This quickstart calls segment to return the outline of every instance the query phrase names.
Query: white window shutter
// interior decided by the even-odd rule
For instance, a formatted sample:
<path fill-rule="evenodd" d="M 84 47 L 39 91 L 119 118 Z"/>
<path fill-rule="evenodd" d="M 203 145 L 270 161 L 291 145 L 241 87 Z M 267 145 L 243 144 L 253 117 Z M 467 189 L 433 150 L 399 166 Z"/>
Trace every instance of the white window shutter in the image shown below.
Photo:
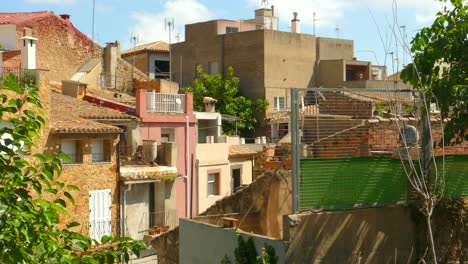
<path fill-rule="evenodd" d="M 90 217 L 89 232 L 89 236 L 93 239 L 100 241 L 102 236 L 106 235 L 110 236 L 112 228 L 111 208 L 112 204 L 111 199 L 111 189 L 106 189 L 104 190 L 100 190 L 90 191 L 89 198 Z"/>

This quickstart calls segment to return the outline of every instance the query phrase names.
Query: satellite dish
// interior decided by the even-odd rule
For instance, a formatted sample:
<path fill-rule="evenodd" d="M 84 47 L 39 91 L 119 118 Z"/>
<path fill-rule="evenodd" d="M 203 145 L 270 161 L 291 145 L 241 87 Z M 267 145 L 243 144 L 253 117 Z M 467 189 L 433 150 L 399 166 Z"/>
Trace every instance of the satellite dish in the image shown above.
<path fill-rule="evenodd" d="M 416 146 L 419 139 L 418 131 L 417 131 L 416 127 L 415 127 L 411 125 L 407 125 L 403 127 L 400 132 L 400 141 L 402 146 L 406 146 L 408 147 L 412 146 Z"/>

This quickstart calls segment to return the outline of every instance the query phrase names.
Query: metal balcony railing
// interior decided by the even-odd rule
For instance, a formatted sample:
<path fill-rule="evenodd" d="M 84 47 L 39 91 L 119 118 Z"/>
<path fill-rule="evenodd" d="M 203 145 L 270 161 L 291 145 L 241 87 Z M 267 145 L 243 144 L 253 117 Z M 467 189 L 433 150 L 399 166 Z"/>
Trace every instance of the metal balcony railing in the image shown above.
<path fill-rule="evenodd" d="M 38 79 L 38 70 L 32 69 L 13 68 L 11 67 L 1 67 L 0 65 L 0 79 L 3 78 L 7 77 L 9 74 L 13 74 L 16 78 L 17 81 L 20 85 L 22 87 L 27 84 L 36 84 L 36 83 Z"/>
<path fill-rule="evenodd" d="M 185 107 L 185 95 L 181 94 L 167 94 L 157 93 L 154 91 L 148 91 L 146 95 L 147 99 L 147 112 L 170 113 L 184 113 Z"/>

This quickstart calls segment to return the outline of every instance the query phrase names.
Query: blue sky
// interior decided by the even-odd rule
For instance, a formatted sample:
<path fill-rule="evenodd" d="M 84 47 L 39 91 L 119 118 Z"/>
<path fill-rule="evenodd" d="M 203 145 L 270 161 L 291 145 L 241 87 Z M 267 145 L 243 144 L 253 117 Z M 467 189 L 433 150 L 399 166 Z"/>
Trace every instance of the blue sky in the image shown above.
<path fill-rule="evenodd" d="M 274 5 L 279 14 L 280 30 L 288 31 L 293 12 L 299 12 L 302 33 L 313 33 L 313 13 L 316 12 L 316 35 L 323 37 L 336 37 L 355 40 L 355 55 L 358 59 L 370 61 L 374 64 L 387 65 L 389 73 L 396 71 L 403 64 L 409 61 L 407 53 L 402 50 L 403 32 L 404 26 L 408 42 L 419 29 L 430 24 L 438 10 L 443 7 L 437 0 L 271 0 L 267 1 L 257 0 L 95 0 L 94 28 L 95 38 L 100 44 L 117 40 L 121 42 L 124 49 L 131 47 L 131 35 L 138 36 L 139 44 L 160 40 L 168 40 L 168 32 L 164 30 L 164 18 L 174 18 L 175 28 L 172 40 L 183 40 L 185 24 L 221 18 L 228 19 L 251 19 L 254 15 L 254 9 L 260 7 L 264 1 L 267 6 Z M 70 14 L 72 23 L 80 30 L 91 37 L 92 33 L 93 0 L 9 0 L 3 1 L 1 12 L 53 11 L 57 14 Z M 398 41 L 394 41 L 396 32 Z"/>

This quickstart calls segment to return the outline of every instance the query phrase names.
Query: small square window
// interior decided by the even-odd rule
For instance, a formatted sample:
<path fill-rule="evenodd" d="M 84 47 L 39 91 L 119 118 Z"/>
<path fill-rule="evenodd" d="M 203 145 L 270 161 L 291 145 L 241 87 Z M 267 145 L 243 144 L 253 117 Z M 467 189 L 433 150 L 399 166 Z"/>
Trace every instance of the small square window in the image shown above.
<path fill-rule="evenodd" d="M 285 98 L 283 97 L 275 96 L 274 99 L 274 110 L 285 110 Z"/>
<path fill-rule="evenodd" d="M 92 152 L 92 162 L 95 163 L 106 162 L 110 162 L 110 141 L 108 140 L 94 140 L 91 142 Z"/>
<path fill-rule="evenodd" d="M 220 195 L 219 194 L 219 173 L 209 173 L 208 176 L 208 196 Z"/>
<path fill-rule="evenodd" d="M 69 160 L 62 160 L 63 164 L 79 164 L 83 162 L 80 141 L 76 140 L 63 140 L 60 145 L 60 151 L 65 154 L 71 159 Z"/>
<path fill-rule="evenodd" d="M 239 28 L 237 27 L 226 27 L 226 32 L 227 34 L 231 33 L 235 33 L 239 32 Z"/>

